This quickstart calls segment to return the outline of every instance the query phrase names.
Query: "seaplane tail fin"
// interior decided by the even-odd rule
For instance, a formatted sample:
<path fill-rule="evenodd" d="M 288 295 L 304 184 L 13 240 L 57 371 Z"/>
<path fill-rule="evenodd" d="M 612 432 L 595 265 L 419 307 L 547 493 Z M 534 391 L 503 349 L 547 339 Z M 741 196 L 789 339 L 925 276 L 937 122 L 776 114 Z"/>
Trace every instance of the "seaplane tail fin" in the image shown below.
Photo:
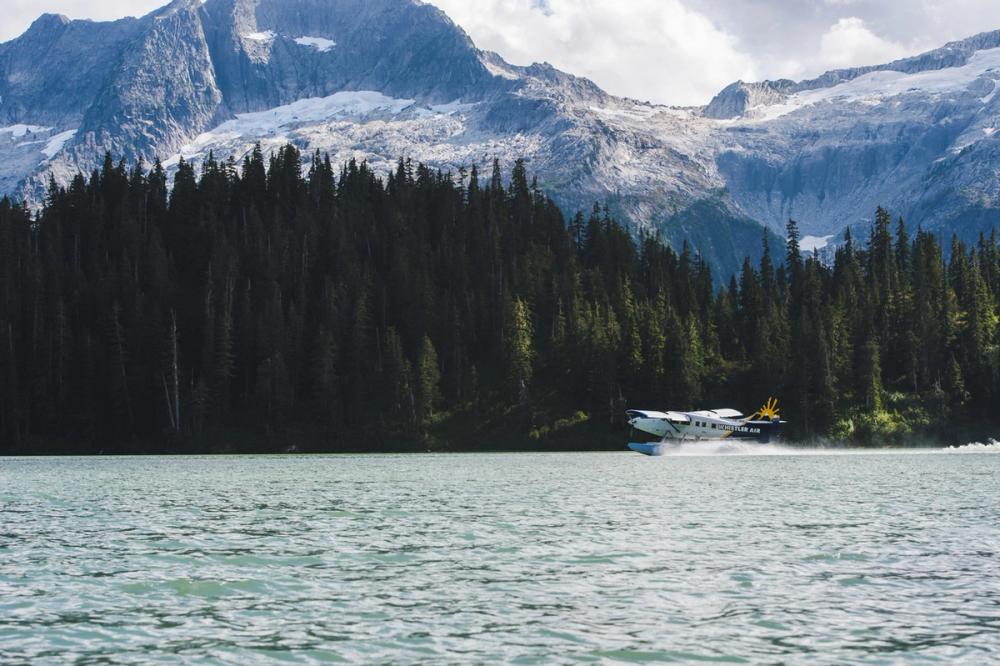
<path fill-rule="evenodd" d="M 747 420 L 751 421 L 764 420 L 772 421 L 776 419 L 780 419 L 780 410 L 777 399 L 772 397 L 769 397 L 766 403 L 756 412 L 750 416 Z"/>
<path fill-rule="evenodd" d="M 759 433 L 758 441 L 764 445 L 778 438 L 781 426 L 784 422 L 780 418 L 780 412 L 777 399 L 769 397 L 766 403 L 756 412 L 747 418 L 745 422 L 752 423 L 753 427 L 757 429 Z"/>

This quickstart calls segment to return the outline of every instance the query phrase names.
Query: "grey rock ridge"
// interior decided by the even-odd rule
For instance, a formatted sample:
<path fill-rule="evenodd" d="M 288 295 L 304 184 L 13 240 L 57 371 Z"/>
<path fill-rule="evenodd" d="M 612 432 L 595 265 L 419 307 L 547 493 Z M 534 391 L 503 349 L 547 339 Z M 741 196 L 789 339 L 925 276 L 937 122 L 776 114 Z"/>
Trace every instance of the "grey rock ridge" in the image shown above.
<path fill-rule="evenodd" d="M 290 141 L 306 152 L 327 151 L 334 160 L 362 159 L 387 172 L 402 155 L 460 174 L 461 167 L 525 158 L 545 189 L 570 213 L 602 201 L 637 229 L 656 229 L 675 247 L 688 240 L 723 276 L 735 270 L 745 254 L 758 254 L 763 226 L 780 233 L 789 217 L 797 218 L 805 233 L 823 239 L 868 220 L 880 204 L 927 228 L 970 238 L 1000 222 L 1000 97 L 1000 31 L 980 35 L 919 56 L 877 66 L 834 71 L 809 81 L 736 82 L 702 108 L 672 108 L 611 96 L 589 81 L 540 64 L 519 68 L 480 48 L 440 10 L 415 0 L 178 0 L 146 16 L 101 23 L 44 14 L 19 38 L 0 45 L 0 192 L 39 202 L 51 177 L 65 184 L 78 172 L 93 169 L 108 151 L 128 161 L 161 159 L 171 169 L 182 159 L 242 157 L 258 142 L 268 151 Z"/>

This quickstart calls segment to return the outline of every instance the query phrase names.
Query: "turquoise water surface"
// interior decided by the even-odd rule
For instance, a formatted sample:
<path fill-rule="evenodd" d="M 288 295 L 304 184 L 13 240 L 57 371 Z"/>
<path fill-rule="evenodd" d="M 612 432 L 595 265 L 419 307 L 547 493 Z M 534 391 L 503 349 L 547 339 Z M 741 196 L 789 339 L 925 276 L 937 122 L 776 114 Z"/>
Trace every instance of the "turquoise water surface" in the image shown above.
<path fill-rule="evenodd" d="M 715 661 L 737 663 L 982 663 L 1000 659 L 1000 458 L 994 445 L 947 452 L 846 453 L 794 452 L 780 449 L 652 459 L 629 453 L 347 456 L 0 459 L 0 662 L 83 663 L 349 661 L 370 663 Z"/>

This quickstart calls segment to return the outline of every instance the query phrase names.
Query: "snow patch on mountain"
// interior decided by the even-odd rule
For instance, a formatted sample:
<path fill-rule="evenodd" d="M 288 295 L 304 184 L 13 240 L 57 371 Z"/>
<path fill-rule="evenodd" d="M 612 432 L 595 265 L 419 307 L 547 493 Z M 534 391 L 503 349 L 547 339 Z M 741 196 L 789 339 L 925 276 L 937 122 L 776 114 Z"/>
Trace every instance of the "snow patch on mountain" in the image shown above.
<path fill-rule="evenodd" d="M 257 32 L 245 34 L 242 36 L 246 39 L 257 42 L 271 42 L 278 36 L 272 31 L 268 30 L 268 31 Z"/>
<path fill-rule="evenodd" d="M 812 107 L 823 103 L 850 102 L 874 106 L 890 98 L 910 94 L 937 96 L 964 92 L 982 78 L 989 87 L 989 93 L 981 98 L 984 104 L 989 102 L 996 93 L 996 82 L 1000 77 L 1000 47 L 976 52 L 964 66 L 925 71 L 909 74 L 890 70 L 874 71 L 838 85 L 789 95 L 783 102 L 753 107 L 747 111 L 746 119 L 756 122 L 767 122 L 795 112 L 806 107 Z"/>
<path fill-rule="evenodd" d="M 606 107 L 590 106 L 589 110 L 605 118 L 612 118 L 622 120 L 628 120 L 642 122 L 647 121 L 662 111 L 662 107 L 646 106 L 632 106 Z"/>
<path fill-rule="evenodd" d="M 46 144 L 42 151 L 46 158 L 50 160 L 63 149 L 66 143 L 72 139 L 76 134 L 77 130 L 73 129 L 62 132 L 51 137 Z"/>
<path fill-rule="evenodd" d="M 52 128 L 40 126 L 24 124 L 16 124 L 11 126 L 0 128 L 0 135 L 9 135 L 11 139 L 19 139 L 24 137 L 29 134 L 36 134 L 51 131 Z"/>
<path fill-rule="evenodd" d="M 294 39 L 294 42 L 302 46 L 311 47 L 322 53 L 328 52 L 336 46 L 336 42 L 327 38 L 319 37 L 302 36 Z"/>
<path fill-rule="evenodd" d="M 351 91 L 337 93 L 328 97 L 303 99 L 290 104 L 259 112 L 242 114 L 199 136 L 191 143 L 181 148 L 180 155 L 197 155 L 214 143 L 241 137 L 272 137 L 289 128 L 346 118 L 360 118 L 379 113 L 395 115 L 412 106 L 415 100 L 395 99 L 373 91 Z"/>
<path fill-rule="evenodd" d="M 805 253 L 811 253 L 824 248 L 828 246 L 830 242 L 834 237 L 833 235 L 819 236 L 806 235 L 801 238 L 800 243 L 800 250 Z"/>

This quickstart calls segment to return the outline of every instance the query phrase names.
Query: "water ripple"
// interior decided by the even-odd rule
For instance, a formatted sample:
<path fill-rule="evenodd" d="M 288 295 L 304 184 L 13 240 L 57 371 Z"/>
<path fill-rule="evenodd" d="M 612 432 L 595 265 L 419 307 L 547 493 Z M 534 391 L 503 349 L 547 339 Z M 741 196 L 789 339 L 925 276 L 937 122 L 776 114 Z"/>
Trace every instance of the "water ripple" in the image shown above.
<path fill-rule="evenodd" d="M 988 446 L 951 454 L 683 456 L 652 460 L 629 454 L 0 459 L 0 661 L 148 663 L 152 661 L 275 662 L 555 662 L 888 663 L 915 661 L 984 663 L 1000 654 L 1000 476 Z"/>

